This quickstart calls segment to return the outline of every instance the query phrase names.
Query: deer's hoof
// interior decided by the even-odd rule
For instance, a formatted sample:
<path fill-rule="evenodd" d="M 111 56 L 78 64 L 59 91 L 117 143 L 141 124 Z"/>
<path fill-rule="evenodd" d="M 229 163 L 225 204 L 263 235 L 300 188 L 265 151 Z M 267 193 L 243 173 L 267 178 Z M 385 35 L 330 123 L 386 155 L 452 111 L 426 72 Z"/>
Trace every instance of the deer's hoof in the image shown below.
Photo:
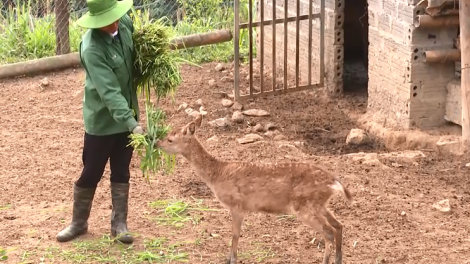
<path fill-rule="evenodd" d="M 230 256 L 231 257 L 228 257 L 227 261 L 226 259 L 226 264 L 236 264 L 237 262 L 236 256 L 235 258 Z"/>

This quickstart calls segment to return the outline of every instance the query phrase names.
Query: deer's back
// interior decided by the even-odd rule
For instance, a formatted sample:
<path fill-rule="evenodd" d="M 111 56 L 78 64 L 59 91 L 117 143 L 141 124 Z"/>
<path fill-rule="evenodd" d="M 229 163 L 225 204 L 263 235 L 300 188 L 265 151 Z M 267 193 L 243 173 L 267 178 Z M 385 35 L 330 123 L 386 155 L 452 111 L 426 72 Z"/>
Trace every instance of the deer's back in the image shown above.
<path fill-rule="evenodd" d="M 219 179 L 213 183 L 214 187 L 213 190 L 219 200 L 228 206 L 235 205 L 240 206 L 249 211 L 264 211 L 270 213 L 290 213 L 304 204 L 315 201 L 320 204 L 325 204 L 328 200 L 332 193 L 332 189 L 327 186 L 334 183 L 334 175 L 323 169 L 314 165 L 306 163 L 279 163 L 273 164 L 251 163 L 228 163 L 221 171 Z"/>

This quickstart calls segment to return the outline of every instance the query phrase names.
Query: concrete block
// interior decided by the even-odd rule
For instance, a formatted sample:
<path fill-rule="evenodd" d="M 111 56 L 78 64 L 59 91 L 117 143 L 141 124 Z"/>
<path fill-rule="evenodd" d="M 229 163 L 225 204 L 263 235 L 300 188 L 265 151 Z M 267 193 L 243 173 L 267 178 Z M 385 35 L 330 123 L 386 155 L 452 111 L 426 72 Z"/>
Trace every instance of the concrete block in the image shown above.
<path fill-rule="evenodd" d="M 369 9 L 368 12 L 368 21 L 369 27 L 378 28 L 378 13 L 375 11 Z"/>
<path fill-rule="evenodd" d="M 416 47 L 431 47 L 435 48 L 440 47 L 453 47 L 454 43 L 453 44 L 454 39 L 458 36 L 458 29 L 422 29 L 418 28 L 411 31 L 411 46 Z"/>
<path fill-rule="evenodd" d="M 335 18 L 333 19 L 332 19 L 334 26 L 335 29 L 343 29 L 344 21 L 344 12 L 342 11 L 336 11 L 334 14 Z M 329 16 L 328 19 L 330 19 Z"/>
<path fill-rule="evenodd" d="M 334 45 L 343 45 L 344 43 L 344 31 L 341 29 L 335 29 L 334 34 Z"/>
<path fill-rule="evenodd" d="M 401 45 L 409 46 L 407 45 L 409 45 L 411 41 L 411 37 L 410 35 L 413 29 L 413 25 L 405 22 L 400 21 L 396 19 L 391 19 L 390 23 L 391 23 L 390 33 L 392 38 Z"/>
<path fill-rule="evenodd" d="M 412 25 L 417 14 L 424 14 L 424 8 L 420 6 L 408 5 L 410 4 L 404 3 L 398 3 L 398 20 L 405 22 Z"/>
<path fill-rule="evenodd" d="M 373 11 L 375 13 L 382 13 L 383 11 L 383 0 L 368 0 L 368 10 Z"/>
<path fill-rule="evenodd" d="M 380 13 L 379 15 L 378 13 L 378 29 L 382 35 L 383 34 L 390 33 L 391 31 L 391 23 L 390 16 L 384 13 Z"/>
<path fill-rule="evenodd" d="M 461 81 L 458 79 L 453 79 L 449 81 L 446 87 L 447 92 L 446 99 L 445 114 L 444 118 L 448 121 L 462 126 L 461 117 L 462 119 L 462 114 Z"/>
<path fill-rule="evenodd" d="M 409 5 L 416 5 L 420 2 L 422 1 L 420 0 L 405 0 L 407 1 Z"/>
<path fill-rule="evenodd" d="M 437 63 L 433 64 L 427 63 L 420 61 L 418 61 L 411 64 L 410 71 L 410 76 L 411 77 L 407 78 L 408 82 L 413 82 L 417 81 L 426 82 L 431 82 L 434 84 L 445 86 L 449 80 L 455 77 L 455 71 L 453 65 L 445 64 L 439 64 Z"/>
<path fill-rule="evenodd" d="M 394 19 L 398 18 L 398 5 L 396 1 L 392 1 L 387 0 L 383 1 L 383 13 Z"/>
<path fill-rule="evenodd" d="M 325 0 L 325 8 L 332 9 L 330 10 L 335 10 L 344 9 L 344 0 Z M 314 0 L 315 4 L 320 5 L 320 1 L 318 0 Z"/>
<path fill-rule="evenodd" d="M 443 136 L 437 141 L 436 146 L 439 152 L 443 154 L 451 154 L 459 156 L 464 154 L 463 147 L 462 149 L 461 137 L 455 136 Z"/>

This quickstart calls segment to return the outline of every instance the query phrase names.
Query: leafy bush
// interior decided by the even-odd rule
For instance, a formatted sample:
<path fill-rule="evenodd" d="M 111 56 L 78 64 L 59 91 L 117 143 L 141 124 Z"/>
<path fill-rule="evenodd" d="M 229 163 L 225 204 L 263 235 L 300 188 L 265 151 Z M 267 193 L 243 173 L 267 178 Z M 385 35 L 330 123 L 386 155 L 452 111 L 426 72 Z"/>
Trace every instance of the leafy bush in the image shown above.
<path fill-rule="evenodd" d="M 18 3 L 15 8 L 3 8 L 0 17 L 0 64 L 5 64 L 51 56 L 55 55 L 56 44 L 55 29 L 55 17 L 54 13 L 35 12 L 40 0 L 30 0 L 26 2 Z M 146 11 L 141 13 L 147 15 L 149 20 L 167 17 L 175 36 L 183 36 L 191 34 L 203 33 L 224 28 L 233 29 L 234 22 L 233 1 L 221 0 L 137 0 L 136 9 L 140 7 Z M 225 62 L 233 60 L 233 41 L 223 43 L 187 49 L 178 51 L 184 59 L 197 63 L 216 61 L 221 61 Z M 71 6 L 72 12 L 69 23 L 70 27 L 69 31 L 70 37 L 71 52 L 77 52 L 81 37 L 86 30 L 75 25 L 78 14 L 84 11 L 79 7 L 83 4 L 77 2 Z M 248 52 L 248 35 L 246 29 L 241 31 L 240 38 L 240 58 L 246 59 Z M 248 20 L 248 0 L 240 0 L 240 19 L 243 23 Z M 183 9 L 185 15 L 182 21 L 177 22 L 178 7 Z"/>

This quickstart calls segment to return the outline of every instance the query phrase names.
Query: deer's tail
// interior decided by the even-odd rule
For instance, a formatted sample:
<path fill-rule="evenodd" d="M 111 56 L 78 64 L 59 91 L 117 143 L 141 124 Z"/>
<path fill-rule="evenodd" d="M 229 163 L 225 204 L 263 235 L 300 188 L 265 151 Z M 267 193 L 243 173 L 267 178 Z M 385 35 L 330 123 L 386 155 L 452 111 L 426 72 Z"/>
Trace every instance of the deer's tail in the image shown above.
<path fill-rule="evenodd" d="M 329 186 L 334 190 L 339 191 L 340 191 L 351 204 L 354 200 L 351 194 L 347 188 L 341 183 L 339 179 L 335 179 L 333 184 Z"/>

